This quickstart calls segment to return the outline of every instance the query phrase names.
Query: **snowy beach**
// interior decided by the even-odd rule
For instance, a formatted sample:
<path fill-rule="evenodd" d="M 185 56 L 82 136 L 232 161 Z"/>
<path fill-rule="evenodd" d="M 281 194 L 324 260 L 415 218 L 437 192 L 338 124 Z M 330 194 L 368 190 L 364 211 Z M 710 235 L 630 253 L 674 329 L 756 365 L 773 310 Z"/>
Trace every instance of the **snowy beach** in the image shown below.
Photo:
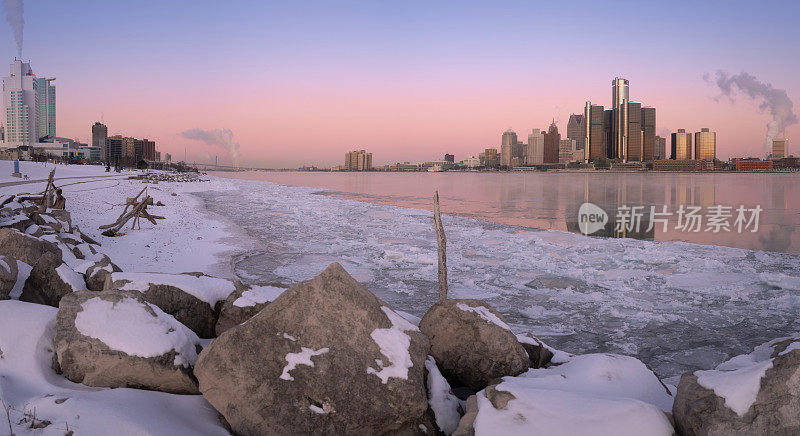
<path fill-rule="evenodd" d="M 504 317 L 491 328 L 510 329 L 515 335 L 533 334 L 552 346 L 561 366 L 532 370 L 498 385 L 521 400 L 502 412 L 491 389 L 476 395 L 480 413 L 473 427 L 478 434 L 495 427 L 511 433 L 525 430 L 507 419 L 517 411 L 531 420 L 543 419 L 531 401 L 546 390 L 562 419 L 592 409 L 601 417 L 575 421 L 575 432 L 598 425 L 601 433 L 614 430 L 613 420 L 638 416 L 630 434 L 668 434 L 671 428 L 659 411 L 670 411 L 679 375 L 699 369 L 700 382 L 727 391 L 713 369 L 731 357 L 749 354 L 756 346 L 799 331 L 800 262 L 796 255 L 681 243 L 592 238 L 563 232 L 511 226 L 445 215 L 451 299 L 483 299 Z M 284 289 L 316 276 L 334 262 L 415 325 L 437 300 L 435 237 L 430 212 L 335 198 L 316 188 L 291 187 L 273 183 L 204 176 L 197 182 L 147 184 L 127 178 L 142 172 L 105 173 L 103 167 L 56 166 L 24 162 L 23 171 L 33 180 L 42 180 L 56 167 L 56 185 L 63 189 L 73 224 L 103 244 L 101 248 L 124 272 L 112 275 L 116 290 L 145 293 L 149 281 L 180 287 L 214 307 L 236 288 L 215 285 L 206 277 L 194 291 L 192 275 L 176 279 L 151 273 L 193 272 L 241 281 L 253 288 L 240 293 L 233 305 L 243 307 L 272 302 Z M 225 433 L 213 408 L 203 397 L 141 390 L 92 388 L 71 382 L 52 371 L 53 347 L 50 343 L 58 309 L 12 300 L 0 304 L 0 398 L 13 409 L 14 433 L 60 434 L 73 429 L 79 434 L 97 434 L 115 423 L 123 434 Z M 165 204 L 151 209 L 165 218 L 155 226 L 143 220 L 140 229 L 124 228 L 125 236 L 103 237 L 97 227 L 115 221 L 128 197 L 134 197 L 145 185 L 155 201 Z M 454 430 L 467 404 L 448 393 L 447 382 L 432 370 L 427 389 L 443 388 L 441 394 L 428 393 L 439 427 Z M 740 411 L 756 401 L 757 383 L 772 363 L 761 354 L 753 354 L 754 366 L 741 356 L 735 360 L 756 392 L 728 394 Z M 153 342 L 134 347 L 118 337 L 128 330 L 101 332 L 97 319 L 75 322 L 108 345 L 119 341 L 130 355 L 153 349 Z M 42 192 L 45 182 L 9 185 L 10 162 L 0 162 L 0 196 Z M 393 327 L 383 329 L 389 337 L 403 336 L 417 327 L 384 310 Z M 210 341 L 178 329 L 182 336 L 174 347 L 197 358 L 189 344 L 207 345 Z M 325 347 L 301 352 L 295 364 L 313 367 Z M 37 430 L 24 420 L 33 408 L 53 424 Z M 64 251 L 64 263 L 80 271 L 81 262 Z M 83 302 L 84 313 L 105 305 L 95 299 Z M 491 313 L 468 307 L 461 310 L 494 319 Z M 396 373 L 394 364 L 374 373 Z M 324 413 L 323 405 L 312 404 L 314 413 Z M 586 381 L 553 382 L 568 377 Z M 391 340 L 380 347 L 392 350 Z M 98 415 L 97 410 L 117 410 Z"/>

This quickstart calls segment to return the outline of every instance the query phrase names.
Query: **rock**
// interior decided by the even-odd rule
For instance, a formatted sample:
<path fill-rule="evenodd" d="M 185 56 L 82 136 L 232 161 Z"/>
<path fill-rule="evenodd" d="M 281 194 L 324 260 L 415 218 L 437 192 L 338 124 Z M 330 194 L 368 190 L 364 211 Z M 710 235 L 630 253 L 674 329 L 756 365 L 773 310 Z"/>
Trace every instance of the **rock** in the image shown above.
<path fill-rule="evenodd" d="M 43 213 L 35 212 L 31 214 L 32 222 L 44 228 L 49 228 L 57 232 L 68 232 L 70 229 L 68 223 L 59 219 L 55 217 L 49 213 Z"/>
<path fill-rule="evenodd" d="M 30 265 L 35 265 L 40 258 L 46 253 L 52 253 L 61 262 L 61 252 L 56 245 L 36 237 L 30 236 L 16 230 L 7 229 L 0 229 L 0 255 L 7 256 L 24 262 Z"/>
<path fill-rule="evenodd" d="M 349 275 L 339 264 L 334 263 L 314 279 L 293 286 L 245 323 L 229 329 L 211 343 L 200 355 L 195 370 L 203 396 L 226 418 L 235 434 L 375 434 L 421 432 L 424 425 L 427 402 L 424 380 L 428 341 L 421 332 Z"/>
<path fill-rule="evenodd" d="M 501 315 L 484 302 L 470 299 L 464 300 L 449 299 L 433 305 L 421 320 L 420 329 L 430 339 L 431 349 L 430 354 L 434 357 L 444 376 L 455 380 L 476 391 L 482 389 L 496 378 L 518 375 L 529 368 L 530 360 L 525 350 L 505 323 Z"/>
<path fill-rule="evenodd" d="M 673 415 L 677 429 L 686 435 L 800 435 L 800 336 L 773 340 L 759 346 L 750 354 L 737 356 L 721 364 L 714 370 L 684 373 L 680 380 L 673 407 Z"/>
<path fill-rule="evenodd" d="M 236 281 L 236 290 L 229 295 L 221 307 L 215 329 L 217 337 L 227 330 L 246 321 L 259 312 L 283 292 L 285 288 L 269 286 L 259 286 L 251 287 L 244 285 Z"/>
<path fill-rule="evenodd" d="M 33 267 L 29 278 L 25 283 L 19 300 L 29 302 L 57 307 L 62 297 L 72 292 L 86 290 L 84 276 L 76 272 L 66 264 L 60 261 L 59 257 L 50 252 L 46 252 Z"/>
<path fill-rule="evenodd" d="M 106 280 L 113 272 L 121 272 L 121 269 L 111 261 L 109 257 L 103 254 L 95 254 L 89 262 L 93 262 L 87 268 L 84 274 L 88 290 L 99 292 L 103 290 L 105 285 Z"/>
<path fill-rule="evenodd" d="M 200 347 L 197 335 L 152 304 L 146 302 L 138 292 L 115 291 L 97 292 L 84 291 L 69 294 L 61 300 L 54 330 L 54 368 L 72 381 L 90 386 L 118 388 L 123 387 L 154 390 L 180 394 L 194 394 L 198 392 L 191 370 Z"/>
<path fill-rule="evenodd" d="M 26 215 L 21 213 L 17 213 L 9 216 L 0 216 L 0 228 L 7 228 L 16 230 L 23 231 L 34 222 Z"/>
<path fill-rule="evenodd" d="M 459 422 L 457 429 L 453 432 L 453 436 L 475 436 L 474 423 L 477 417 L 478 413 L 477 397 L 473 395 L 466 400 L 466 412 Z"/>
<path fill-rule="evenodd" d="M 443 434 L 451 434 L 455 431 L 459 424 L 460 416 L 459 412 L 460 406 L 458 398 L 453 394 L 449 384 L 446 379 L 442 376 L 433 357 L 428 356 L 426 363 L 427 374 L 426 383 L 429 406 L 437 427 Z"/>
<path fill-rule="evenodd" d="M 14 288 L 16 284 L 18 276 L 18 266 L 16 260 L 11 258 L 0 255 L 0 300 L 8 299 L 10 294 Z"/>
<path fill-rule="evenodd" d="M 550 363 L 554 356 L 554 354 L 551 350 L 547 348 L 545 344 L 537 338 L 529 333 L 522 335 L 517 335 L 518 340 L 528 354 L 530 362 L 530 367 L 536 369 L 546 367 Z"/>
<path fill-rule="evenodd" d="M 188 274 L 134 273 L 123 273 L 115 272 L 106 279 L 106 290 L 116 289 L 140 291 L 144 296 L 145 300 L 154 304 L 189 328 L 202 338 L 215 338 L 215 327 L 217 320 L 217 305 L 226 299 L 235 289 L 235 284 L 228 280 L 209 276 Z"/>
<path fill-rule="evenodd" d="M 59 221 L 62 225 L 62 231 L 67 232 L 72 232 L 72 226 L 71 215 L 69 211 L 62 209 L 48 209 L 46 213 L 55 219 Z"/>

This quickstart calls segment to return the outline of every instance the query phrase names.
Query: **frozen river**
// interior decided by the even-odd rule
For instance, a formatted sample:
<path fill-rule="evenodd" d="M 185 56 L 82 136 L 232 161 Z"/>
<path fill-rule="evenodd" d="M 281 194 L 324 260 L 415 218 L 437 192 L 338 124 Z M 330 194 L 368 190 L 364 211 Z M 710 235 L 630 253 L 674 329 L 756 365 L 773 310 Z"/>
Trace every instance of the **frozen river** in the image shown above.
<path fill-rule="evenodd" d="M 523 200 L 504 200 L 515 195 L 498 194 L 488 205 L 474 201 L 480 220 L 450 215 L 443 218 L 448 240 L 448 262 L 451 297 L 484 299 L 502 312 L 516 332 L 530 331 L 563 350 L 574 352 L 615 352 L 637 356 L 667 378 L 690 369 L 709 368 L 732 355 L 743 353 L 764 341 L 800 330 L 800 257 L 794 254 L 677 242 L 663 242 L 631 239 L 591 238 L 561 231 L 543 230 L 485 220 L 484 210 L 498 208 L 514 216 L 527 209 Z M 241 254 L 234 259 L 236 274 L 250 283 L 293 283 L 313 277 L 332 261 L 339 261 L 350 273 L 393 307 L 421 316 L 437 298 L 435 239 L 430 212 L 420 209 L 390 206 L 393 196 L 334 186 L 335 195 L 320 195 L 320 188 L 288 186 L 251 180 L 235 180 L 236 190 L 203 194 L 208 208 L 225 216 L 254 236 L 263 248 Z M 490 193 L 502 188 L 508 178 L 519 174 L 450 174 L 431 177 L 453 177 L 451 184 L 472 176 L 482 181 L 501 180 Z M 417 175 L 401 174 L 412 188 L 397 204 L 423 207 L 423 197 L 414 191 L 419 184 Z M 716 182 L 714 202 L 747 202 L 747 197 L 732 195 L 726 183 Z M 440 189 L 445 212 L 455 202 L 446 185 L 430 184 L 427 190 Z M 796 186 L 785 186 L 782 191 L 787 210 L 796 206 Z M 545 196 L 560 195 L 561 188 L 539 185 Z M 774 212 L 777 194 L 764 202 Z M 344 198 L 370 196 L 372 203 Z M 554 209 L 564 200 L 549 197 Z M 691 199 L 697 198 L 700 187 L 694 187 Z M 796 209 L 786 214 L 796 220 Z M 753 175 L 754 182 L 766 176 Z M 787 176 L 796 185 L 797 176 Z M 664 187 L 666 197 L 673 188 Z M 786 221 L 774 225 L 789 226 Z"/>

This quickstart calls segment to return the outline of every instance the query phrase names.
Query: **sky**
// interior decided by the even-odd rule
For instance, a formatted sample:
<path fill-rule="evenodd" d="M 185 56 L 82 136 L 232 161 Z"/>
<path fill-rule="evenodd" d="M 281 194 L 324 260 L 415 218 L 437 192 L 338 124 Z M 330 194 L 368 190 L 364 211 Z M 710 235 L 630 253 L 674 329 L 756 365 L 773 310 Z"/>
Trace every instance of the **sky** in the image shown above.
<path fill-rule="evenodd" d="M 232 163 L 228 151 L 180 135 L 189 129 L 230 129 L 239 147 L 240 165 L 275 168 L 341 165 L 346 151 L 363 148 L 373 153 L 373 164 L 436 160 L 451 152 L 459 160 L 500 144 L 502 132 L 512 127 L 524 141 L 532 128 L 546 128 L 554 119 L 564 134 L 570 113 L 582 113 L 585 101 L 610 106 L 612 80 L 618 76 L 630 79 L 630 99 L 657 108 L 657 132 L 662 135 L 680 128 L 695 132 L 706 126 L 717 133 L 717 158 L 761 155 L 770 114 L 744 95 L 729 99 L 703 77 L 721 70 L 734 74 L 744 71 L 786 92 L 800 114 L 799 1 L 628 1 L 510 2 L 430 1 L 229 1 L 79 1 L 25 0 L 23 57 L 38 76 L 57 77 L 57 134 L 89 141 L 93 122 L 102 120 L 113 134 L 152 138 L 163 153 L 171 153 L 174 160 Z M 0 26 L 0 53 L 11 63 L 18 52 L 10 25 Z M 800 155 L 800 124 L 787 128 L 790 152 Z"/>

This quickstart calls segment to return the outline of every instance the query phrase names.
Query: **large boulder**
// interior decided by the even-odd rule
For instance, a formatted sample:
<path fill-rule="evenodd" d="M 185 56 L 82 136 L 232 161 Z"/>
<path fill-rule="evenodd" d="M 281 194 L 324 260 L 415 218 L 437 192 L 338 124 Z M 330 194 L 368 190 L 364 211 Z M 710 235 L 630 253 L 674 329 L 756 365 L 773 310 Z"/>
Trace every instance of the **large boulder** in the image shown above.
<path fill-rule="evenodd" d="M 198 392 L 191 370 L 200 348 L 200 341 L 194 333 L 154 305 L 146 302 L 138 292 L 113 291 L 99 292 L 84 291 L 70 294 L 61 299 L 54 331 L 54 368 L 72 381 L 98 387 L 127 387 L 183 394 L 194 394 Z"/>
<path fill-rule="evenodd" d="M 30 265 L 35 265 L 40 258 L 46 253 L 51 253 L 61 262 L 61 252 L 56 245 L 36 237 L 28 235 L 13 229 L 5 228 L 0 230 L 0 254 L 9 257 L 22 261 Z"/>
<path fill-rule="evenodd" d="M 428 341 L 421 332 L 349 275 L 339 264 L 334 263 L 314 279 L 298 284 L 287 290 L 248 321 L 226 331 L 203 350 L 195 368 L 201 393 L 225 418 L 235 434 L 382 434 L 396 432 L 421 432 L 423 427 L 432 431 L 430 424 L 425 426 L 427 403 L 424 379 Z"/>
<path fill-rule="evenodd" d="M 129 273 L 123 272 L 115 272 L 107 277 L 105 289 L 131 290 L 141 292 L 146 300 L 154 304 L 188 327 L 202 338 L 215 338 L 215 327 L 217 319 L 217 308 L 236 288 L 235 283 L 229 280 L 198 274 Z"/>
<path fill-rule="evenodd" d="M 530 362 L 528 354 L 504 321 L 501 315 L 487 304 L 479 300 L 466 299 L 464 300 L 451 299 L 438 302 L 431 307 L 420 322 L 420 329 L 430 339 L 431 353 L 445 376 L 455 380 L 476 391 L 482 389 L 496 378 L 520 374 L 529 368 Z"/>
<path fill-rule="evenodd" d="M 685 435 L 800 435 L 800 336 L 777 339 L 758 346 L 752 353 L 735 357 L 721 364 L 714 370 L 698 371 L 682 374 L 673 407 L 673 415 L 678 429 Z"/>
<path fill-rule="evenodd" d="M 270 286 L 256 286 L 250 287 L 237 283 L 236 290 L 230 294 L 221 306 L 215 329 L 216 335 L 220 335 L 225 331 L 248 320 L 260 311 L 279 296 L 286 288 Z"/>
<path fill-rule="evenodd" d="M 84 276 L 76 272 L 65 263 L 61 262 L 60 257 L 55 255 L 51 252 L 46 252 L 34 265 L 28 279 L 25 283 L 19 300 L 58 307 L 60 300 L 66 295 L 73 292 L 87 290 Z"/>
<path fill-rule="evenodd" d="M 104 290 L 104 287 L 107 279 L 113 272 L 121 272 L 121 269 L 111 261 L 109 257 L 103 254 L 97 253 L 88 258 L 86 263 L 83 264 L 81 268 L 85 267 L 84 274 L 87 287 L 90 290 L 99 292 Z"/>

